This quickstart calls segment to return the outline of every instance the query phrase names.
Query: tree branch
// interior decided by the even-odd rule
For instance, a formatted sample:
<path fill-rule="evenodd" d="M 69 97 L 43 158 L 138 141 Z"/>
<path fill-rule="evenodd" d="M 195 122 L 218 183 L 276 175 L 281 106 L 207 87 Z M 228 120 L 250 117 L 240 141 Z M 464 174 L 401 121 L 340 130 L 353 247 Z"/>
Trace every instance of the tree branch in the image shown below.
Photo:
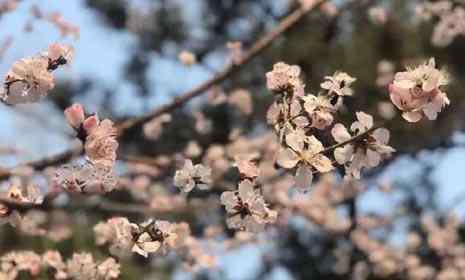
<path fill-rule="evenodd" d="M 228 64 L 224 69 L 205 82 L 191 90 L 174 98 L 172 102 L 161 106 L 153 111 L 149 113 L 139 117 L 132 118 L 117 124 L 118 133 L 121 138 L 127 131 L 152 119 L 181 107 L 187 103 L 192 99 L 203 94 L 209 89 L 215 85 L 227 80 L 230 76 L 246 65 L 272 44 L 274 40 L 289 30 L 298 23 L 303 20 L 308 13 L 321 5 L 327 0 L 315 0 L 313 5 L 305 8 L 300 7 L 286 17 L 273 29 L 253 44 L 249 50 L 245 52 L 241 60 L 237 63 Z M 77 156 L 82 154 L 82 147 L 80 147 L 46 158 L 37 161 L 33 161 L 22 164 L 38 170 L 41 170 L 49 166 L 55 166 L 64 163 Z M 8 179 L 12 174 L 10 170 L 0 170 L 0 180 Z"/>

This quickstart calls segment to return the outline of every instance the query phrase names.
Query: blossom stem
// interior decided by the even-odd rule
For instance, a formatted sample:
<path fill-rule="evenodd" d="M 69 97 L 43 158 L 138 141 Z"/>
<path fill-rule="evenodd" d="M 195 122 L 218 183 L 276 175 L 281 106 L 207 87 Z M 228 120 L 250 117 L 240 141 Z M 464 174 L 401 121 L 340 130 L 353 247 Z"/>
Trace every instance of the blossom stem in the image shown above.
<path fill-rule="evenodd" d="M 322 154 L 329 153 L 340 147 L 342 147 L 348 144 L 350 144 L 354 142 L 363 138 L 375 130 L 384 126 L 384 124 L 379 124 L 381 125 L 374 126 L 371 128 L 362 133 L 355 136 L 343 142 L 330 146 L 326 148 L 321 152 Z"/>

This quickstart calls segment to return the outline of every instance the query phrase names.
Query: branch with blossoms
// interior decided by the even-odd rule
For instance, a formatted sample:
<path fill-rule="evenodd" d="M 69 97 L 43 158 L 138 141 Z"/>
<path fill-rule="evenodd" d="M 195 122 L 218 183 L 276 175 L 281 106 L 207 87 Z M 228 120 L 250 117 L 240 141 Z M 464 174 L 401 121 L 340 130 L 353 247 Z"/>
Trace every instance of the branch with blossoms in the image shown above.
<path fill-rule="evenodd" d="M 120 274 L 120 262 L 137 254 L 144 257 L 175 255 L 190 269 L 209 268 L 217 264 L 215 256 L 206 249 L 212 243 L 227 248 L 250 241 L 269 240 L 285 226 L 292 216 L 301 216 L 333 237 L 340 237 L 367 258 L 375 271 L 392 278 L 403 273 L 412 274 L 426 271 L 415 260 L 401 266 L 404 257 L 409 257 L 409 250 L 398 255 L 387 246 L 371 239 L 367 231 L 387 226 L 392 220 L 362 216 L 356 210 L 356 197 L 367 190 L 359 181 L 364 170 L 376 167 L 396 151 L 389 144 L 390 132 L 381 125 L 376 125 L 373 116 L 359 111 L 353 113 L 354 122 L 349 125 L 336 122 L 347 98 L 358 98 L 352 87 L 357 79 L 342 71 L 326 77 L 316 94 L 306 92 L 299 67 L 279 62 L 266 74 L 267 86 L 275 98 L 266 116 L 274 132 L 250 141 L 241 135 L 232 136 L 229 146 L 212 145 L 207 150 L 186 152 L 164 160 L 148 158 L 134 159 L 128 156 L 119 157 L 125 162 L 146 165 L 138 170 L 145 176 L 117 176 L 115 170 L 119 136 L 151 119 L 157 118 L 143 131 L 157 139 L 163 126 L 171 121 L 169 113 L 227 78 L 268 46 L 280 35 L 297 23 L 311 10 L 325 1 L 302 0 L 300 9 L 291 14 L 240 58 L 236 57 L 225 69 L 206 83 L 153 112 L 115 125 L 110 119 L 101 120 L 96 114 L 88 114 L 80 104 L 75 104 L 64 110 L 65 118 L 81 144 L 75 155 L 84 155 L 83 159 L 59 167 L 45 176 L 50 191 L 44 195 L 32 179 L 35 170 L 5 171 L 4 177 L 10 179 L 7 191 L 0 193 L 0 221 L 14 225 L 18 233 L 61 241 L 72 235 L 62 221 L 69 223 L 73 213 L 101 212 L 112 217 L 93 226 L 95 243 L 117 259 L 109 258 L 103 262 L 97 262 L 87 253 L 75 254 L 65 263 L 58 252 L 47 252 L 42 255 L 24 251 L 12 252 L 1 257 L 0 277 L 16 278 L 25 272 L 34 277 L 44 273 L 56 279 L 117 279 Z M 389 87 L 390 98 L 407 122 L 417 122 L 425 118 L 433 121 L 449 102 L 444 87 L 449 83 L 446 73 L 437 69 L 432 59 L 425 63 L 394 75 Z M 72 51 L 68 46 L 52 45 L 48 51 L 15 64 L 7 75 L 1 99 L 9 105 L 40 101 L 54 85 L 53 71 L 70 62 Z M 456 256 L 447 255 L 444 244 L 456 244 L 456 239 L 443 236 L 457 232 L 455 221 L 448 221 L 444 229 L 433 221 L 427 221 L 424 226 L 427 235 L 441 240 L 430 245 L 444 262 L 461 260 Z M 202 237 L 192 232 L 186 218 L 182 222 L 175 217 L 176 211 L 191 214 L 199 209 L 222 218 L 219 228 L 205 230 Z M 250 96 L 239 89 L 228 102 L 244 114 L 252 113 Z M 72 159 L 74 153 L 69 151 L 54 158 L 31 163 L 33 168 L 43 168 Z M 109 193 L 127 187 L 121 193 L 126 196 L 124 202 L 114 202 Z M 179 161 L 173 178 L 168 179 L 176 189 L 168 189 L 166 176 Z M 338 180 L 332 173 L 338 165 L 344 169 L 344 180 Z M 183 53 L 182 58 L 186 64 L 194 63 L 195 58 Z M 70 200 L 61 204 L 53 200 L 63 195 Z M 339 206 L 349 206 L 347 215 L 341 214 Z M 147 165 L 166 170 L 147 170 Z M 75 197 L 84 199 L 85 203 L 75 203 Z M 161 212 L 168 213 L 166 220 L 160 218 Z M 226 227 L 234 237 L 227 239 Z M 211 236 L 220 237 L 226 241 L 221 243 Z M 274 162 L 286 170 L 276 170 Z M 203 115 L 197 115 L 198 122 L 202 123 Z M 85 196 L 99 194 L 91 199 Z M 151 180 L 162 172 L 160 178 Z"/>
<path fill-rule="evenodd" d="M 267 87 L 276 96 L 276 100 L 271 106 L 268 112 L 268 122 L 273 126 L 282 147 L 277 155 L 277 163 L 285 169 L 295 169 L 295 185 L 303 189 L 308 188 L 315 173 L 326 173 L 334 169 L 333 162 L 325 155 L 333 151 L 334 161 L 345 167 L 345 177 L 349 179 L 359 179 L 362 168 L 372 168 L 378 166 L 383 159 L 389 157 L 395 150 L 388 145 L 390 134 L 388 130 L 374 125 L 373 117 L 363 112 L 356 112 L 357 121 L 353 122 L 349 130 L 342 124 L 338 123 L 333 125 L 335 115 L 343 104 L 343 98 L 354 95 L 350 85 L 357 80 L 344 72 L 337 72 L 332 76 L 327 76 L 321 86 L 322 91 L 318 95 L 306 94 L 304 90 L 305 86 L 300 79 L 300 68 L 280 62 L 273 67 L 273 71 L 267 73 Z M 434 58 L 426 63 L 414 68 L 408 68 L 406 72 L 397 73 L 389 87 L 391 100 L 397 108 L 403 112 L 401 117 L 410 122 L 417 122 L 425 116 L 431 120 L 436 119 L 438 114 L 449 102 L 446 94 L 441 90 L 448 83 L 447 74 L 436 69 Z M 325 147 L 316 136 L 323 131 L 328 130 L 332 125 L 331 134 L 336 142 L 334 145 Z"/>
<path fill-rule="evenodd" d="M 306 15 L 325 2 L 325 0 L 310 0 L 300 7 L 286 17 L 274 28 L 274 29 L 251 45 L 250 50 L 241 52 L 241 57 L 226 65 L 226 67 L 211 78 L 193 89 L 176 97 L 173 101 L 154 110 L 146 115 L 129 119 L 116 125 L 118 133 L 118 136 L 122 136 L 136 126 L 141 125 L 166 113 L 169 113 L 183 106 L 194 98 L 205 93 L 214 86 L 226 80 L 233 74 L 249 63 L 272 44 L 278 38 L 304 19 Z M 47 167 L 62 164 L 80 155 L 82 151 L 79 146 L 54 156 L 35 161 L 23 163 L 25 165 L 30 166 L 39 170 L 45 169 Z M 2 170 L 0 173 L 0 179 L 6 179 L 11 176 L 10 170 Z M 43 97 L 44 93 L 38 95 L 29 95 L 29 99 L 32 96 L 36 99 Z M 22 102 L 21 101 L 11 101 L 13 102 Z"/>

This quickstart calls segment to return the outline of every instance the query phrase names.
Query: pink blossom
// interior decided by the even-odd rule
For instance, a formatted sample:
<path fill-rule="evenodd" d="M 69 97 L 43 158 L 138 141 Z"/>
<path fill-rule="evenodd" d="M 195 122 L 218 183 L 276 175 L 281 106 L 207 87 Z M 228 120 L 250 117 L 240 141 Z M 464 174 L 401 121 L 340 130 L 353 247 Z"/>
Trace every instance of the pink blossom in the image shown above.
<path fill-rule="evenodd" d="M 305 111 L 308 113 L 311 118 L 311 126 L 321 130 L 327 129 L 326 128 L 331 125 L 334 119 L 333 115 L 336 111 L 337 107 L 332 105 L 329 99 L 325 96 L 321 96 L 307 95 L 303 97 Z M 340 88 L 333 88 L 334 92 L 339 92 Z M 331 88 L 328 84 L 328 88 Z M 340 93 L 343 94 L 343 92 Z"/>
<path fill-rule="evenodd" d="M 388 130 L 384 128 L 379 128 L 367 134 L 362 138 L 337 148 L 334 151 L 334 157 L 338 163 L 345 166 L 346 170 L 346 175 L 359 179 L 360 177 L 360 172 L 362 168 L 372 168 L 380 164 L 382 158 L 390 156 L 395 150 L 391 147 L 387 145 L 389 141 L 390 134 Z M 350 130 L 356 135 L 360 135 L 373 128 L 373 117 L 362 112 L 357 112 L 356 115 L 358 120 L 351 125 Z M 345 127 L 341 124 L 336 124 L 333 128 L 331 132 L 337 143 L 344 143 L 351 139 L 351 135 Z"/>
<path fill-rule="evenodd" d="M 197 60 L 196 55 L 188 51 L 184 50 L 185 51 L 180 52 L 178 56 L 178 60 L 183 64 L 187 66 L 191 66 L 197 63 Z"/>
<path fill-rule="evenodd" d="M 189 160 L 185 160 L 183 168 L 181 170 L 177 170 L 174 177 L 174 184 L 185 192 L 191 192 L 195 186 L 202 190 L 206 190 L 212 182 L 211 175 L 212 170 L 210 168 L 206 167 L 201 164 L 193 165 L 192 161 L 188 159 Z"/>
<path fill-rule="evenodd" d="M 277 163 L 283 167 L 289 169 L 297 166 L 296 179 L 296 185 L 300 188 L 308 188 L 312 180 L 314 170 L 324 173 L 331 171 L 334 168 L 329 158 L 322 154 L 324 148 L 321 142 L 313 136 L 306 136 L 297 132 L 293 132 L 286 136 L 286 142 L 289 148 L 282 148 L 279 152 L 277 158 Z"/>
<path fill-rule="evenodd" d="M 64 110 L 65 117 L 69 125 L 75 129 L 79 129 L 84 121 L 85 119 L 84 110 L 82 105 L 77 103 L 76 103 Z"/>
<path fill-rule="evenodd" d="M 300 79 L 300 75 L 301 71 L 300 67 L 295 65 L 291 66 L 283 62 L 279 62 L 274 65 L 272 71 L 266 73 L 267 86 L 270 91 L 279 92 L 291 90 L 298 95 L 303 95 L 304 87 Z"/>
<path fill-rule="evenodd" d="M 58 67 L 69 63 L 72 55 L 72 48 L 68 46 L 54 44 L 50 46 L 49 51 L 37 56 L 22 59 L 14 63 L 6 75 L 3 88 L 0 92 L 0 97 L 3 102 L 12 105 L 23 103 L 29 103 L 36 102 L 47 95 L 50 90 L 54 88 L 55 84 L 54 76 L 50 73 L 58 68 Z"/>
<path fill-rule="evenodd" d="M 350 96 L 353 94 L 353 90 L 349 87 L 357 80 L 344 72 L 337 72 L 332 76 L 326 76 L 325 78 L 325 82 L 321 83 L 321 88 L 327 90 L 329 95 L 334 94 L 338 96 Z"/>
<path fill-rule="evenodd" d="M 227 191 L 222 193 L 221 198 L 221 202 L 225 207 L 228 214 L 227 223 L 229 228 L 254 232 L 258 232 L 263 230 L 265 224 L 272 223 L 276 220 L 277 215 L 276 211 L 269 210 L 263 198 L 254 188 L 253 183 L 249 180 L 245 180 L 240 183 L 237 191 Z"/>
<path fill-rule="evenodd" d="M 442 92 L 441 88 L 449 83 L 445 73 L 436 69 L 434 59 L 430 59 L 429 62 L 412 69 L 408 68 L 406 72 L 400 72 L 396 74 L 393 83 L 390 84 L 389 89 L 391 100 L 397 108 L 403 111 L 402 117 L 410 122 L 417 122 L 425 116 L 430 120 L 435 120 L 444 107 L 450 103 L 445 92 Z"/>
<path fill-rule="evenodd" d="M 116 159 L 116 151 L 118 147 L 118 143 L 115 138 L 116 138 L 117 132 L 114 126 L 112 121 L 105 119 L 96 126 L 91 129 L 85 141 L 85 149 L 86 155 L 93 164 L 98 164 L 106 166 L 113 166 Z"/>

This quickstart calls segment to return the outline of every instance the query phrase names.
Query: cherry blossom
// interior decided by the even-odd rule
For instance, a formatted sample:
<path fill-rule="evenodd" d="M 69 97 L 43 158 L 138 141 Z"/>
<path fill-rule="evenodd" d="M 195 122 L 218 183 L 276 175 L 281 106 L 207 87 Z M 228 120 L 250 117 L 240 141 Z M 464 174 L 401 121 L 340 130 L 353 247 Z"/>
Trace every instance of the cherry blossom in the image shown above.
<path fill-rule="evenodd" d="M 116 151 L 118 147 L 118 143 L 116 139 L 117 131 L 112 121 L 107 119 L 100 121 L 97 115 L 92 115 L 86 118 L 82 105 L 78 104 L 74 104 L 66 109 L 64 113 L 67 120 L 71 127 L 77 132 L 77 136 L 83 143 L 87 162 L 83 164 L 67 165 L 63 166 L 55 172 L 55 183 L 59 186 L 71 192 L 107 192 L 111 191 L 117 187 L 117 179 L 113 171 L 113 169 L 116 159 Z"/>
<path fill-rule="evenodd" d="M 11 184 L 6 192 L 0 193 L 0 197 L 6 200 L 18 203 L 31 204 L 41 204 L 43 201 L 43 196 L 37 186 L 32 184 L 29 184 L 25 186 L 19 184 L 22 182 L 17 182 Z M 7 223 L 17 227 L 21 226 L 23 218 L 17 210 L 11 209 L 6 205 L 0 203 L 0 224 Z"/>
<path fill-rule="evenodd" d="M 233 91 L 228 97 L 228 103 L 238 108 L 242 114 L 247 115 L 245 116 L 252 114 L 253 110 L 253 102 L 252 98 L 250 94 L 247 90 L 241 89 L 240 89 Z"/>
<path fill-rule="evenodd" d="M 328 91 L 328 95 L 335 94 L 338 96 L 350 96 L 353 94 L 353 90 L 349 87 L 357 80 L 344 72 L 337 72 L 332 76 L 326 76 L 325 78 L 325 82 L 321 83 L 321 88 L 324 89 Z"/>
<path fill-rule="evenodd" d="M 297 166 L 296 177 L 296 185 L 300 188 L 307 188 L 311 183 L 313 176 L 313 171 L 315 170 L 319 172 L 324 173 L 331 171 L 334 168 L 329 158 L 322 154 L 324 148 L 321 142 L 315 136 L 305 136 L 303 133 L 295 132 L 286 136 L 286 142 L 289 147 L 287 148 L 282 148 L 277 155 L 277 163 L 283 167 L 289 169 L 293 168 Z"/>
<path fill-rule="evenodd" d="M 50 277 L 53 275 L 53 279 L 61 280 L 68 279 L 101 280 L 105 280 L 118 279 L 120 275 L 120 265 L 112 258 L 108 258 L 100 263 L 95 261 L 92 255 L 88 253 L 74 253 L 71 259 L 64 263 L 61 254 L 57 251 L 48 250 L 42 255 L 29 251 L 14 251 L 6 254 L 0 257 L 1 266 L 0 267 L 0 279 L 19 279 L 21 272 L 21 279 L 25 276 L 22 272 L 26 272 L 29 277 L 35 278 L 39 277 L 43 272 L 47 272 Z"/>
<path fill-rule="evenodd" d="M 256 164 L 254 163 L 254 159 L 256 159 L 258 155 L 250 154 L 240 154 L 235 157 L 235 165 L 238 169 L 240 174 L 245 177 L 247 178 L 251 178 L 253 179 L 258 177 L 260 173 L 260 171 Z"/>
<path fill-rule="evenodd" d="M 82 124 L 84 123 L 85 119 L 85 115 L 83 106 L 80 104 L 76 103 L 64 110 L 65 117 L 68 123 L 73 129 L 78 130 L 79 130 Z"/>
<path fill-rule="evenodd" d="M 194 165 L 190 159 L 185 160 L 183 168 L 181 170 L 177 170 L 174 177 L 174 182 L 175 186 L 179 187 L 183 192 L 189 192 L 193 190 L 196 185 L 200 190 L 204 190 L 209 189 L 212 182 L 211 174 L 212 170 L 210 168 L 206 167 L 201 164 Z"/>
<path fill-rule="evenodd" d="M 119 217 L 109 219 L 108 221 L 98 223 L 94 228 L 96 243 L 98 245 L 111 244 L 109 249 L 111 253 L 119 256 L 123 256 L 128 255 L 134 244 L 133 240 L 134 236 L 138 231 L 138 227 L 135 223 L 130 223 L 127 218 Z"/>
<path fill-rule="evenodd" d="M 434 59 L 430 59 L 429 61 L 415 68 L 407 68 L 407 72 L 402 72 L 396 73 L 394 81 L 390 84 L 389 89 L 391 100 L 397 108 L 403 111 L 402 117 L 409 122 L 417 122 L 425 116 L 430 120 L 435 120 L 444 107 L 450 103 L 446 93 L 442 91 L 442 87 L 448 84 L 448 79 L 446 74 L 436 68 Z"/>
<path fill-rule="evenodd" d="M 106 119 L 97 123 L 97 125 L 88 130 L 88 135 L 85 141 L 85 152 L 87 157 L 91 163 L 98 165 L 109 166 L 109 167 L 113 166 L 116 159 L 116 151 L 118 147 L 118 143 L 115 138 L 116 138 L 117 132 L 112 121 Z"/>
<path fill-rule="evenodd" d="M 254 232 L 261 232 L 264 228 L 265 224 L 272 223 L 276 220 L 277 212 L 269 209 L 268 208 L 263 198 L 254 188 L 253 183 L 249 180 L 244 180 L 239 183 L 238 191 L 227 191 L 222 193 L 221 198 L 221 202 L 225 207 L 226 211 L 228 214 L 227 223 L 229 228 Z"/>
<path fill-rule="evenodd" d="M 115 259 L 109 258 L 101 264 L 97 264 L 94 260 L 92 255 L 88 253 L 74 253 L 71 259 L 67 261 L 67 271 L 68 275 L 74 279 L 86 279 L 90 280 L 94 279 L 99 280 L 103 280 L 118 279 L 120 272 L 120 265 L 116 263 Z"/>
<path fill-rule="evenodd" d="M 465 22 L 464 24 L 465 16 L 465 9 L 462 7 L 456 7 L 456 8 L 441 16 L 440 20 L 435 27 L 431 39 L 432 44 L 439 47 L 444 47 L 452 43 L 455 38 L 460 35 L 465 35 Z"/>
<path fill-rule="evenodd" d="M 185 223 L 172 223 L 160 220 L 149 220 L 139 225 L 134 223 L 130 223 L 127 218 L 117 217 L 108 220 L 107 222 L 101 222 L 94 227 L 94 231 L 96 236 L 96 241 L 98 245 L 110 244 L 110 252 L 119 256 L 126 256 L 131 252 L 147 257 L 151 253 L 157 253 L 166 254 L 169 250 L 178 248 L 190 234 L 189 226 Z"/>
<path fill-rule="evenodd" d="M 3 274 L 4 279 L 16 279 L 21 271 L 29 273 L 32 277 L 36 277 L 40 274 L 42 261 L 40 256 L 34 252 L 24 251 L 20 251 L 16 252 L 12 252 L 4 255 L 0 257 L 1 269 L 0 278 Z"/>
<path fill-rule="evenodd" d="M 86 163 L 81 165 L 65 165 L 56 170 L 54 181 L 57 186 L 61 187 L 70 192 L 95 193 L 103 193 L 111 191 L 118 187 L 118 180 L 112 169 L 114 168 L 103 165 Z"/>
<path fill-rule="evenodd" d="M 185 51 L 180 52 L 178 56 L 179 61 L 183 64 L 187 66 L 191 66 L 197 63 L 197 59 L 195 55 L 195 54 L 192 53 L 184 50 Z"/>
<path fill-rule="evenodd" d="M 271 91 L 276 92 L 280 92 L 292 90 L 294 92 L 298 95 L 303 95 L 304 87 L 300 79 L 300 75 L 301 71 L 300 67 L 295 65 L 291 66 L 283 62 L 275 63 L 272 71 L 266 73 L 267 84 L 267 88 Z"/>
<path fill-rule="evenodd" d="M 305 196 L 299 196 L 290 203 L 304 216 L 312 222 L 333 233 L 338 233 L 346 231 L 350 227 L 351 223 L 349 219 L 337 211 L 337 206 L 340 201 L 348 197 L 341 194 L 337 195 L 337 189 L 334 187 L 335 183 L 333 176 L 325 174 L 325 176 L 313 186 L 311 194 L 309 197 Z"/>
<path fill-rule="evenodd" d="M 166 254 L 169 250 L 178 248 L 183 244 L 186 238 L 190 235 L 190 231 L 188 225 L 184 223 L 176 224 L 165 221 L 157 221 L 149 220 L 139 225 L 142 230 L 138 236 L 132 249 L 132 251 L 141 255 L 147 257 L 149 253 L 155 253 Z"/>
<path fill-rule="evenodd" d="M 384 7 L 380 6 L 373 6 L 368 9 L 368 14 L 371 21 L 375 24 L 382 25 L 386 23 L 388 19 L 388 15 L 389 16 L 387 11 Z"/>
<path fill-rule="evenodd" d="M 190 141 L 189 141 L 185 148 L 184 153 L 186 157 L 194 158 L 200 156 L 202 152 L 202 147 L 196 141 L 192 140 Z"/>
<path fill-rule="evenodd" d="M 378 76 L 376 80 L 376 85 L 380 87 L 384 87 L 388 85 L 393 81 L 394 77 L 395 65 L 391 62 L 387 60 L 382 60 L 378 63 L 377 68 L 377 72 Z"/>
<path fill-rule="evenodd" d="M 5 0 L 0 3 L 0 15 L 2 15 L 4 13 L 9 12 L 15 10 L 18 4 L 18 0 Z"/>
<path fill-rule="evenodd" d="M 62 37 L 64 37 L 68 35 L 73 35 L 77 40 L 80 36 L 80 31 L 79 27 L 74 25 L 68 21 L 64 19 L 63 15 L 58 12 L 53 12 L 46 16 L 46 20 L 53 24 L 60 32 Z"/>
<path fill-rule="evenodd" d="M 333 115 L 336 111 L 337 107 L 331 104 L 330 100 L 325 96 L 306 95 L 302 98 L 304 102 L 304 106 L 305 110 L 311 118 L 311 126 L 321 130 L 327 129 L 326 128 L 331 125 L 334 119 Z"/>
<path fill-rule="evenodd" d="M 147 139 L 154 140 L 158 140 L 161 135 L 163 131 L 163 128 L 164 124 L 171 122 L 172 118 L 170 114 L 164 114 L 159 117 L 153 119 L 149 122 L 145 124 L 143 128 L 144 134 Z"/>
<path fill-rule="evenodd" d="M 54 88 L 55 84 L 54 76 L 50 73 L 62 65 L 70 63 L 73 51 L 71 47 L 63 45 L 52 44 L 44 54 L 33 57 L 22 59 L 14 63 L 6 75 L 3 88 L 0 92 L 1 100 L 7 104 L 13 105 L 21 103 L 27 103 L 36 102 L 48 95 L 49 91 Z"/>
<path fill-rule="evenodd" d="M 368 132 L 373 129 L 373 117 L 363 112 L 356 112 L 357 119 L 358 120 L 351 125 L 350 130 L 356 135 L 366 134 L 364 136 L 359 138 L 355 141 L 334 149 L 334 156 L 337 162 L 345 166 L 346 170 L 346 175 L 359 179 L 360 177 L 360 172 L 362 168 L 371 168 L 379 165 L 383 157 L 387 157 L 396 150 L 389 146 L 388 145 L 390 134 L 388 130 L 384 128 L 375 129 L 371 132 Z M 337 143 L 344 143 L 352 137 L 343 124 L 336 124 L 333 128 L 331 132 Z"/>

